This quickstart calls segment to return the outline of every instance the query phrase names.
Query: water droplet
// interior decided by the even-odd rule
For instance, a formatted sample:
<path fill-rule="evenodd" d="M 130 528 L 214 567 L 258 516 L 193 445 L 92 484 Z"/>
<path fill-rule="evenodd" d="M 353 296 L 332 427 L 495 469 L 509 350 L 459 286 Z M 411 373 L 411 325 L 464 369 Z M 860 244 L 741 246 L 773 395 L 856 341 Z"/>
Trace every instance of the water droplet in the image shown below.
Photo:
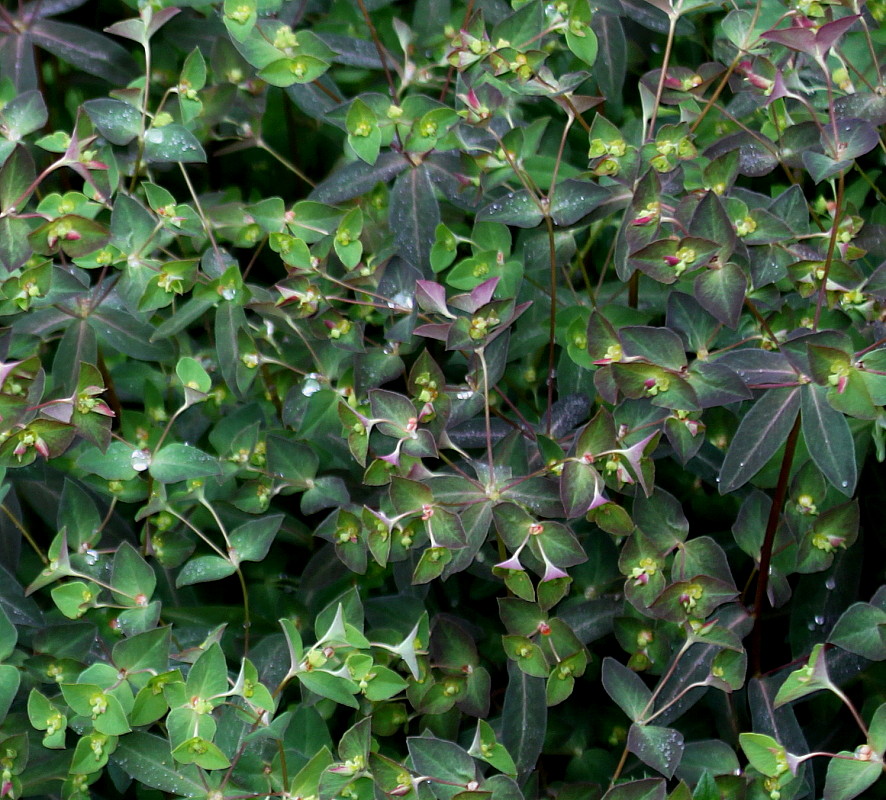
<path fill-rule="evenodd" d="M 739 467 L 742 468 L 746 467 L 745 466 L 745 461 L 744 463 L 743 461 L 739 463 Z"/>
<path fill-rule="evenodd" d="M 823 615 L 816 615 L 814 618 L 816 625 L 820 626 L 824 625 L 825 619 Z"/>
<path fill-rule="evenodd" d="M 815 630 L 815 623 L 811 622 L 810 621 L 807 625 L 808 630 L 813 631 Z"/>
<path fill-rule="evenodd" d="M 154 128 L 147 131 L 144 137 L 146 142 L 157 144 L 161 143 L 164 139 L 164 134 L 162 130 Z"/>
<path fill-rule="evenodd" d="M 226 300 L 231 301 L 235 299 L 237 295 L 236 289 L 230 287 L 226 287 L 221 291 L 222 297 Z"/>
<path fill-rule="evenodd" d="M 841 486 L 844 488 L 847 488 L 848 486 L 848 481 L 845 480 L 841 482 Z"/>
<path fill-rule="evenodd" d="M 301 391 L 304 396 L 309 397 L 321 390 L 321 383 L 313 377 L 308 376 L 305 380 Z"/>
<path fill-rule="evenodd" d="M 825 588 L 829 590 L 833 590 L 835 587 L 835 581 L 833 577 L 831 577 L 826 580 L 825 584 Z"/>
<path fill-rule="evenodd" d="M 85 562 L 90 566 L 95 565 L 98 559 L 98 552 L 92 549 L 90 549 L 85 552 L 84 557 Z"/>
<path fill-rule="evenodd" d="M 460 400 L 469 400 L 473 396 L 474 392 L 471 390 L 463 390 L 456 393 L 456 398 Z"/>
<path fill-rule="evenodd" d="M 131 466 L 135 471 L 140 472 L 147 470 L 150 467 L 152 459 L 151 452 L 145 448 L 140 450 L 134 450 L 131 455 Z"/>

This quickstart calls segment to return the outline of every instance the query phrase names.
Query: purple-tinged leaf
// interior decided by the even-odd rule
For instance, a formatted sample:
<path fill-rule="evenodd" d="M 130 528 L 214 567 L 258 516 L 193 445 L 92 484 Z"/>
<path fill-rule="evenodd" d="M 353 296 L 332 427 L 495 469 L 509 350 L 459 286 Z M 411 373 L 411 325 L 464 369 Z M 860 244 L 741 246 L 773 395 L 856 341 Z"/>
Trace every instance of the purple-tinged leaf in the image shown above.
<path fill-rule="evenodd" d="M 0 74 L 9 79 L 19 94 L 39 89 L 34 53 L 33 43 L 30 32 L 26 30 L 13 36 L 6 36 L 0 45 Z"/>
<path fill-rule="evenodd" d="M 557 184 L 550 198 L 550 214 L 555 225 L 562 226 L 572 225 L 593 211 L 610 197 L 609 190 L 595 183 L 586 180 L 568 179 Z"/>
<path fill-rule="evenodd" d="M 798 51 L 819 59 L 823 58 L 845 32 L 859 19 L 859 15 L 852 15 L 824 24 L 817 28 L 806 27 L 799 25 L 785 29 L 772 29 L 762 34 L 761 38 L 781 44 L 793 50 Z"/>
<path fill-rule="evenodd" d="M 530 676 L 522 672 L 515 663 L 509 660 L 508 665 L 508 684 L 505 694 L 502 715 L 502 743 L 512 757 L 522 781 L 534 768 L 543 747 L 547 724 L 547 709 L 544 679 Z"/>
<path fill-rule="evenodd" d="M 491 302 L 496 288 L 499 282 L 499 278 L 494 277 L 474 287 L 469 294 L 456 295 L 449 300 L 452 306 L 468 313 L 474 313 L 481 308 Z"/>
<path fill-rule="evenodd" d="M 35 164 L 29 150 L 25 146 L 18 144 L 0 169 L 0 209 L 8 213 L 14 210 L 21 210 L 27 202 L 34 190 L 33 182 L 36 176 Z"/>
<path fill-rule="evenodd" d="M 720 494 L 725 494 L 739 488 L 759 472 L 784 442 L 794 424 L 801 402 L 799 387 L 770 389 L 759 399 L 743 418 L 726 454 L 718 480 Z"/>
<path fill-rule="evenodd" d="M 732 262 L 728 262 L 717 267 L 713 267 L 699 274 L 694 281 L 694 295 L 699 304 L 715 318 L 733 330 L 737 327 L 744 302 L 747 280 L 742 269 Z"/>
<path fill-rule="evenodd" d="M 432 281 L 416 280 L 415 299 L 419 306 L 426 311 L 437 313 L 441 314 L 451 319 L 455 319 L 455 316 L 448 310 L 445 289 L 442 285 Z"/>
<path fill-rule="evenodd" d="M 604 689 L 611 698 L 633 722 L 640 722 L 652 707 L 652 693 L 639 675 L 611 657 L 607 657 L 603 660 L 601 678 Z"/>
<path fill-rule="evenodd" d="M 803 164 L 816 184 L 841 173 L 851 168 L 853 162 L 850 160 L 843 160 L 837 161 L 823 154 L 811 151 L 803 151 L 802 156 Z"/>
<path fill-rule="evenodd" d="M 420 166 L 411 169 L 398 177 L 391 191 L 389 213 L 389 223 L 395 243 L 402 258 L 425 275 L 431 275 L 430 252 L 436 238 L 436 229 L 440 221 L 440 209 L 427 168 Z"/>
<path fill-rule="evenodd" d="M 712 362 L 695 361 L 686 375 L 687 380 L 694 390 L 698 399 L 699 406 L 703 409 L 721 406 L 742 400 L 752 399 L 752 393 L 735 371 L 723 364 Z"/>
<path fill-rule="evenodd" d="M 807 447 L 815 463 L 833 486 L 841 493 L 849 497 L 853 495 L 857 480 L 857 473 L 854 440 L 845 416 L 831 407 L 827 399 L 827 388 L 811 383 L 803 387 L 801 408 L 802 430 Z"/>
<path fill-rule="evenodd" d="M 667 328 L 659 328 L 647 326 L 623 326 L 618 333 L 624 356 L 631 358 L 639 358 L 668 369 L 679 370 L 686 366 L 687 361 L 684 348 L 679 336 Z"/>
<path fill-rule="evenodd" d="M 31 27 L 30 32 L 34 43 L 80 70 L 103 79 L 115 86 L 122 85 L 136 75 L 136 66 L 129 52 L 116 42 L 101 34 L 83 27 L 53 20 L 41 20 Z"/>
<path fill-rule="evenodd" d="M 739 150 L 739 173 L 749 177 L 761 177 L 771 172 L 779 163 L 778 148 L 772 140 L 763 135 L 743 131 L 722 137 L 704 151 L 705 156 L 712 159 L 734 150 Z"/>
<path fill-rule="evenodd" d="M 775 384 L 796 383 L 799 377 L 797 372 L 790 362 L 782 353 L 754 348 L 746 348 L 727 351 L 718 357 L 714 363 L 721 363 L 734 370 L 746 385 L 752 388 Z"/>
<path fill-rule="evenodd" d="M 736 236 L 732 223 L 724 207 L 723 203 L 715 192 L 709 190 L 696 207 L 689 224 L 689 231 L 692 236 L 720 244 L 718 255 L 720 262 L 727 262 L 735 248 Z"/>
<path fill-rule="evenodd" d="M 867 92 L 861 91 L 855 93 L 836 98 L 834 102 L 834 109 L 839 116 L 863 119 L 876 126 L 886 124 L 886 95 L 875 92 Z"/>
<path fill-rule="evenodd" d="M 396 153 L 382 153 L 373 166 L 361 161 L 355 161 L 334 172 L 327 178 L 315 187 L 309 196 L 310 200 L 326 204 L 337 204 L 361 195 L 371 190 L 379 183 L 386 183 L 407 169 L 409 163 L 403 155 Z"/>
<path fill-rule="evenodd" d="M 605 503 L 609 502 L 603 493 L 605 485 L 601 477 L 594 467 L 581 461 L 569 461 L 564 466 L 560 484 L 560 496 L 567 518 L 574 518 L 585 515 L 589 511 Z"/>
<path fill-rule="evenodd" d="M 16 96 L 0 109 L 0 132 L 5 138 L 16 141 L 42 128 L 48 120 L 48 111 L 42 95 L 38 90 L 24 92 Z"/>
<path fill-rule="evenodd" d="M 631 781 L 619 784 L 608 790 L 602 800 L 665 800 L 667 793 L 666 781 L 662 778 L 647 778 L 639 780 Z"/>
<path fill-rule="evenodd" d="M 652 725 L 640 725 L 633 723 L 629 731 L 627 742 L 627 750 L 636 755 L 641 761 L 669 779 L 672 777 L 683 755 L 684 741 L 683 735 L 678 730 Z"/>
<path fill-rule="evenodd" d="M 854 118 L 837 119 L 834 127 L 827 125 L 824 130 L 821 139 L 826 153 L 831 157 L 840 161 L 849 161 L 869 152 L 879 145 L 879 136 L 875 127 L 866 120 Z M 835 133 L 834 128 L 836 128 L 836 142 Z"/>

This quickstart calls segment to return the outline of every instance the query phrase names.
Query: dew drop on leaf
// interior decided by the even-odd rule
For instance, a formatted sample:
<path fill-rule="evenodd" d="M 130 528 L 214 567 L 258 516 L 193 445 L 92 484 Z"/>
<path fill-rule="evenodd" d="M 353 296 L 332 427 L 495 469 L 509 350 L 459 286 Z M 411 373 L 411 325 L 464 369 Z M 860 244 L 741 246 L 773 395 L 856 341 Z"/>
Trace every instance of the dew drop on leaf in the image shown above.
<path fill-rule="evenodd" d="M 134 450 L 131 456 L 131 465 L 134 470 L 140 472 L 147 470 L 151 464 L 151 454 L 149 450 L 143 449 L 139 450 Z"/>

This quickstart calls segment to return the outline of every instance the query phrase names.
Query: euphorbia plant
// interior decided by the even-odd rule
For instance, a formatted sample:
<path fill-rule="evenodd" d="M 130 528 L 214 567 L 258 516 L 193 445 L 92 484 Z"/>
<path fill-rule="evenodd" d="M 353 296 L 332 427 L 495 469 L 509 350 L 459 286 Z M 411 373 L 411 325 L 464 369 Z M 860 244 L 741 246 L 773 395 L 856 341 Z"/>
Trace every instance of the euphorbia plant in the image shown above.
<path fill-rule="evenodd" d="M 74 2 L 0 10 L 0 314 L 3 318 L 0 388 L 0 797 L 411 798 L 770 798 L 879 796 L 886 738 L 886 697 L 880 687 L 886 602 L 875 512 L 884 452 L 886 251 L 884 247 L 882 6 L 764 0 L 719 9 L 700 0 L 432 3 L 268 2 L 95 4 Z"/>

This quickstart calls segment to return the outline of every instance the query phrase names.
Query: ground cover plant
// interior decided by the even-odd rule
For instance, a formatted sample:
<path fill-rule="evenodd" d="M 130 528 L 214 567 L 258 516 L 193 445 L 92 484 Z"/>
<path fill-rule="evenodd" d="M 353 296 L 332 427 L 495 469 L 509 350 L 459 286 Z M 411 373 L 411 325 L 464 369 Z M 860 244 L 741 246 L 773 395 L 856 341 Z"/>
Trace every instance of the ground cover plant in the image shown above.
<path fill-rule="evenodd" d="M 141 3 L 32 0 L 0 7 L 0 798 L 415 798 L 419 800 L 688 800 L 882 797 L 886 723 L 886 582 L 881 514 L 886 446 L 886 231 L 883 1 L 519 0 L 242 0 Z"/>

